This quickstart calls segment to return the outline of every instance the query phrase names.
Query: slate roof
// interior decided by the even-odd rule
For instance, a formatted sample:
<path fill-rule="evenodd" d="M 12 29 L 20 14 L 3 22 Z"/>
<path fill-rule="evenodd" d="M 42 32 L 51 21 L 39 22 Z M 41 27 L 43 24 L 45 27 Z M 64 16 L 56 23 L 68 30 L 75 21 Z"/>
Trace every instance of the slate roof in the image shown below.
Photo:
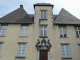
<path fill-rule="evenodd" d="M 1 18 L 0 19 L 0 23 L 34 23 L 34 18 L 30 17 L 29 15 L 24 9 L 22 5 L 19 6 L 21 7 L 17 9 L 12 12 Z"/>
<path fill-rule="evenodd" d="M 80 20 L 74 16 L 64 9 L 62 8 L 59 14 L 55 20 L 54 18 L 54 24 L 80 24 Z"/>

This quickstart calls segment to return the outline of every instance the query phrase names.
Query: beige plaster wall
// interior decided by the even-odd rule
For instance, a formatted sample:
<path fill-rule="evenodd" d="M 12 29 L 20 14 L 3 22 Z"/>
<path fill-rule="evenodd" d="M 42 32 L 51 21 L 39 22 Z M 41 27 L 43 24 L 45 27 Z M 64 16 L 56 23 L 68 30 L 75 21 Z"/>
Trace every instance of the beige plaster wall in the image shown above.
<path fill-rule="evenodd" d="M 0 41 L 3 41 L 4 42 L 3 45 L 0 57 L 0 60 L 37 60 L 37 52 L 36 45 L 38 40 L 38 38 L 41 42 L 42 38 L 39 38 L 39 24 L 43 24 L 48 24 L 47 29 L 48 34 L 48 38 L 45 38 L 46 41 L 49 39 L 52 46 L 50 50 L 51 53 L 52 51 L 52 56 L 51 60 L 67 60 L 65 59 L 60 59 L 62 58 L 61 47 L 61 43 L 69 43 L 70 52 L 71 56 L 72 59 L 66 59 L 69 60 L 80 60 L 80 53 L 79 49 L 78 44 L 80 44 L 80 38 L 76 38 L 75 29 L 74 31 L 74 26 L 72 25 L 66 25 L 67 32 L 68 38 L 60 38 L 59 35 L 59 26 L 57 25 L 53 25 L 52 16 L 52 12 L 51 14 L 52 10 L 52 7 L 48 6 L 47 7 L 45 6 L 40 7 L 42 6 L 36 6 L 35 9 L 35 17 L 36 15 L 35 19 L 35 23 L 33 24 L 29 24 L 28 31 L 28 37 L 20 37 L 19 34 L 20 36 L 21 24 L 9 24 L 8 27 L 6 34 L 6 37 L 0 37 Z M 14 58 L 16 57 L 18 42 L 27 42 L 26 51 L 26 58 Z M 42 21 L 39 23 L 40 15 L 40 10 L 47 10 L 47 16 L 48 20 L 44 21 L 45 22 Z"/>

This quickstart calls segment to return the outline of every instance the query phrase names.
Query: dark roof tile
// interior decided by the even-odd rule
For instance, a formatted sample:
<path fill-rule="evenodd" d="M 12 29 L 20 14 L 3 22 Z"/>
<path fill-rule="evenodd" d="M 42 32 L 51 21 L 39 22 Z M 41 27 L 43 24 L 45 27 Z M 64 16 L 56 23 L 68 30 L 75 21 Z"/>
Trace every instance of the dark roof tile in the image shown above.
<path fill-rule="evenodd" d="M 80 24 L 80 20 L 74 16 L 64 9 L 62 7 L 62 9 L 57 17 L 54 22 L 56 24 Z"/>
<path fill-rule="evenodd" d="M 21 4 L 20 8 L 17 9 L 12 12 L 1 18 L 0 19 L 0 23 L 33 23 L 34 21 L 35 20 L 31 18 L 23 8 Z"/>

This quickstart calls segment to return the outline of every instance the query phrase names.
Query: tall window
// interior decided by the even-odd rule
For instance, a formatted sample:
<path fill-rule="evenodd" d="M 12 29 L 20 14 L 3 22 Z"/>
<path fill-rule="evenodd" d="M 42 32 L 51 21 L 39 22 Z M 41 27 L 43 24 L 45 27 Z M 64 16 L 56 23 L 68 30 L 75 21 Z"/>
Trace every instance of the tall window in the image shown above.
<path fill-rule="evenodd" d="M 67 37 L 67 35 L 66 26 L 59 26 L 60 33 L 60 37 Z"/>
<path fill-rule="evenodd" d="M 0 54 L 1 56 L 1 52 L 3 43 L 0 43 Z"/>
<path fill-rule="evenodd" d="M 47 11 L 45 10 L 41 10 L 41 19 L 47 19 Z"/>
<path fill-rule="evenodd" d="M 80 37 L 80 27 L 75 27 L 76 37 Z"/>
<path fill-rule="evenodd" d="M 70 58 L 70 54 L 69 45 L 67 44 L 61 44 L 62 54 L 62 58 Z"/>
<path fill-rule="evenodd" d="M 80 43 L 79 45 L 79 52 L 80 50 Z"/>
<path fill-rule="evenodd" d="M 6 36 L 6 33 L 8 25 L 2 25 L 0 28 L 0 36 Z"/>
<path fill-rule="evenodd" d="M 21 29 L 20 36 L 28 36 L 28 26 L 21 26 Z"/>
<path fill-rule="evenodd" d="M 18 43 L 18 48 L 17 53 L 17 57 L 25 57 L 26 47 L 26 43 Z"/>
<path fill-rule="evenodd" d="M 45 37 L 47 36 L 47 26 L 40 26 L 40 36 Z"/>

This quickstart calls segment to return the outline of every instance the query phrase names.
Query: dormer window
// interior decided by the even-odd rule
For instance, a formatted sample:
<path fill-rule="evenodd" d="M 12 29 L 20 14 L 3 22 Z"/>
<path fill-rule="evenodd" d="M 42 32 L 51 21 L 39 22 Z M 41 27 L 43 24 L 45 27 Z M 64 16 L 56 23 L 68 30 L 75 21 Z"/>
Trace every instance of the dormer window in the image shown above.
<path fill-rule="evenodd" d="M 45 10 L 41 10 L 40 20 L 41 19 L 47 19 L 47 11 Z"/>
<path fill-rule="evenodd" d="M 60 36 L 61 37 L 67 37 L 66 26 L 59 26 Z"/>
<path fill-rule="evenodd" d="M 80 27 L 76 26 L 75 27 L 76 37 L 80 37 Z"/>

